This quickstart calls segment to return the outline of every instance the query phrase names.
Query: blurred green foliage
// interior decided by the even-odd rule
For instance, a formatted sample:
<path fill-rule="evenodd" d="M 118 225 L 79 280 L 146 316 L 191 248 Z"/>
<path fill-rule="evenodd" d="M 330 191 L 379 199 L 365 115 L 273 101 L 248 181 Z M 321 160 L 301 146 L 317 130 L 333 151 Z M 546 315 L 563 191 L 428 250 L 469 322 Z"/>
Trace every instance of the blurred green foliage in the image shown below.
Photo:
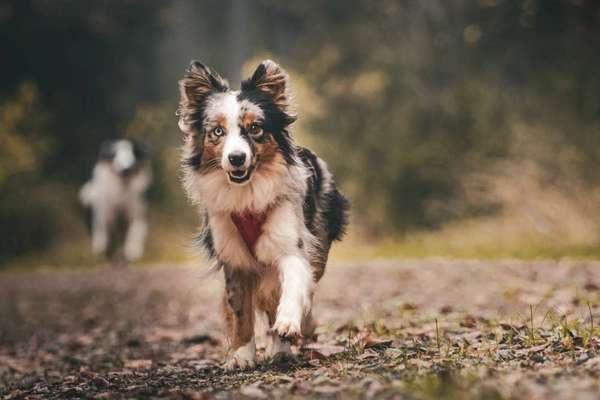
<path fill-rule="evenodd" d="M 190 59 L 201 59 L 238 84 L 243 63 L 248 71 L 261 57 L 273 57 L 289 70 L 297 90 L 300 116 L 295 132 L 302 142 L 310 144 L 327 160 L 354 203 L 353 216 L 362 233 L 377 236 L 439 227 L 478 216 L 502 215 L 513 209 L 515 220 L 531 220 L 539 232 L 558 224 L 558 220 L 585 220 L 572 209 L 593 213 L 600 147 L 600 3 L 593 0 L 460 0 L 454 1 L 368 0 L 283 2 L 273 0 L 131 1 L 126 2 L 9 0 L 0 3 L 0 42 L 3 46 L 0 87 L 0 204 L 0 262 L 82 235 L 75 197 L 76 189 L 89 175 L 99 143 L 107 137 L 132 136 L 151 144 L 155 182 L 151 195 L 155 222 L 168 221 L 167 226 L 192 225 L 195 213 L 185 202 L 178 178 L 178 132 L 173 114 L 177 99 L 176 83 Z M 566 230 L 593 233 L 596 225 L 579 230 L 579 224 Z M 520 194 L 507 194 L 517 186 Z"/>
<path fill-rule="evenodd" d="M 595 71 L 600 64 L 600 4 L 592 1 L 491 1 L 389 1 L 373 2 L 361 1 L 321 4 L 305 3 L 281 7 L 303 27 L 296 54 L 306 62 L 301 71 L 317 89 L 327 109 L 313 124 L 313 134 L 322 140 L 325 155 L 344 182 L 349 182 L 356 210 L 384 231 L 409 229 L 420 226 L 437 226 L 446 220 L 482 211 L 478 206 L 471 209 L 443 207 L 449 200 L 461 195 L 460 179 L 500 158 L 507 157 L 513 134 L 512 125 L 517 122 L 562 131 L 558 138 L 546 132 L 542 140 L 558 140 L 565 145 L 574 144 L 589 169 L 595 167 L 599 155 L 600 79 Z"/>
<path fill-rule="evenodd" d="M 18 254 L 29 250 L 30 246 L 43 246 L 49 239 L 55 222 L 45 216 L 43 210 L 45 204 L 41 202 L 37 204 L 30 199 L 33 194 L 39 194 L 38 186 L 25 191 L 24 185 L 36 185 L 41 177 L 40 169 L 51 147 L 49 138 L 44 136 L 47 119 L 46 111 L 40 102 L 37 87 L 30 82 L 23 82 L 18 88 L 14 97 L 6 100 L 0 104 L 0 194 L 0 216 L 2 236 L 0 243 L 0 262 L 10 254 Z"/>
<path fill-rule="evenodd" d="M 15 98 L 11 99 L 0 105 L 0 125 L 2 129 L 0 133 L 0 189 L 10 186 L 10 182 L 18 175 L 24 176 L 35 174 L 37 169 L 42 163 L 49 150 L 49 138 L 44 136 L 45 123 L 47 119 L 39 102 L 39 94 L 36 86 L 30 82 L 23 82 L 19 87 Z"/>

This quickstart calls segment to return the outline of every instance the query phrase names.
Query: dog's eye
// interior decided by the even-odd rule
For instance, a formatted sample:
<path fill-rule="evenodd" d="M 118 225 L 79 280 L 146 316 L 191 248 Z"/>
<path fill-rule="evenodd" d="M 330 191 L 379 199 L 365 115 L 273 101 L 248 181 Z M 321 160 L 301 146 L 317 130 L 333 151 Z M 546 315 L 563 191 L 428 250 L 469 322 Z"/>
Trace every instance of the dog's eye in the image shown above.
<path fill-rule="evenodd" d="M 219 137 L 223 135 L 224 134 L 224 130 L 220 127 L 215 127 L 217 128 L 214 128 L 212 133 L 213 133 L 214 136 Z"/>
<path fill-rule="evenodd" d="M 262 136 L 263 132 L 262 128 L 258 125 L 259 124 L 254 123 L 250 126 L 249 133 L 254 137 L 258 137 Z"/>

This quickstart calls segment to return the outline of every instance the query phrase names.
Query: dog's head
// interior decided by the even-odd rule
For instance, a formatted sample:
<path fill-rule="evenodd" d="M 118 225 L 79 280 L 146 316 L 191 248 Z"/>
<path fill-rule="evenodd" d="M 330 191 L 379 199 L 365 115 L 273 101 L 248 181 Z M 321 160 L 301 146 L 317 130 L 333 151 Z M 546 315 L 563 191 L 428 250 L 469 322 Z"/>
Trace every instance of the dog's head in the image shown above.
<path fill-rule="evenodd" d="M 201 174 L 217 172 L 226 175 L 230 185 L 244 185 L 251 181 L 255 175 L 265 173 L 272 168 L 274 164 L 294 164 L 294 147 L 287 128 L 297 117 L 291 112 L 289 78 L 285 71 L 273 61 L 267 59 L 259 65 L 250 78 L 242 82 L 241 91 L 231 91 L 226 81 L 209 68 L 198 62 L 192 62 L 183 79 L 179 82 L 180 96 L 178 112 L 180 129 L 186 136 L 186 142 L 192 146 L 184 161 L 187 167 Z"/>
<path fill-rule="evenodd" d="M 108 140 L 102 143 L 99 153 L 99 161 L 109 163 L 114 171 L 121 176 L 127 176 L 135 172 L 148 156 L 148 151 L 146 146 L 138 142 L 125 139 L 119 140 Z"/>

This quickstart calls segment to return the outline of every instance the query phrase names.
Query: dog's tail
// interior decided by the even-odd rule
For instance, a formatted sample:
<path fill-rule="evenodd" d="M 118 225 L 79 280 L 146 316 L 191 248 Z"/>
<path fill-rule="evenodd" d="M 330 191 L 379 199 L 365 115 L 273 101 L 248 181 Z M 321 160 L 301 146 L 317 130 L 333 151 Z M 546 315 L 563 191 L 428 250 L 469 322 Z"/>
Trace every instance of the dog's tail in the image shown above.
<path fill-rule="evenodd" d="M 327 227 L 329 241 L 341 240 L 345 233 L 349 217 L 350 203 L 348 199 L 346 198 L 334 187 L 332 190 L 324 194 L 324 210 L 323 214 Z"/>

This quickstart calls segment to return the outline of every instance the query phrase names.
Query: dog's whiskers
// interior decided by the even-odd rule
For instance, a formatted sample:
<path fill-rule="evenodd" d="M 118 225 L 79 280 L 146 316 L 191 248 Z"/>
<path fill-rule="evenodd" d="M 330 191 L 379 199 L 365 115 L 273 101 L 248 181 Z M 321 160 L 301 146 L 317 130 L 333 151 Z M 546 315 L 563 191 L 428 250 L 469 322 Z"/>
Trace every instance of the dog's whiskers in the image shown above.
<path fill-rule="evenodd" d="M 205 174 L 211 172 L 220 168 L 220 161 L 217 157 L 212 159 L 208 160 L 203 163 L 201 169 L 200 173 Z"/>

